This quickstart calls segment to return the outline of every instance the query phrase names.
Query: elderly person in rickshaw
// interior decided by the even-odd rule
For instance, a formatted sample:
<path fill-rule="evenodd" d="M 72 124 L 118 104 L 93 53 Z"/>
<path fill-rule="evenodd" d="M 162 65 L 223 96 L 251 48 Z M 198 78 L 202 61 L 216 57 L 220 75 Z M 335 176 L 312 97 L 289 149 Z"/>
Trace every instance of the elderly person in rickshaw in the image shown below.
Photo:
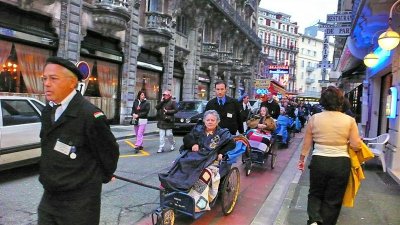
<path fill-rule="evenodd" d="M 246 135 L 249 140 L 251 146 L 263 151 L 265 151 L 270 144 L 272 135 L 272 132 L 274 132 L 276 128 L 276 125 L 274 119 L 269 115 L 267 107 L 263 106 L 260 109 L 259 115 L 256 115 L 247 121 L 247 124 L 250 129 Z"/>
<path fill-rule="evenodd" d="M 228 151 L 234 149 L 236 145 L 231 134 L 228 129 L 219 127 L 220 117 L 218 113 L 214 110 L 209 110 L 204 113 L 203 122 L 196 125 L 189 134 L 185 135 L 183 139 L 183 145 L 180 150 L 182 154 L 173 164 L 170 170 L 166 173 L 159 174 L 159 178 L 163 187 L 187 191 L 198 181 L 204 169 L 208 167 L 216 161 L 222 160 L 224 154 Z"/>

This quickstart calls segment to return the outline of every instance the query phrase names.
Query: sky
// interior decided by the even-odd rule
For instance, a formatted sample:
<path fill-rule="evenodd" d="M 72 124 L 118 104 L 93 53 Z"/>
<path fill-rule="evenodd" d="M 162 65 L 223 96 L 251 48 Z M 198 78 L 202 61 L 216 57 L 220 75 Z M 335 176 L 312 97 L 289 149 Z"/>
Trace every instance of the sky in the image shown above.
<path fill-rule="evenodd" d="M 335 13 L 337 9 L 338 0 L 261 0 L 259 7 L 270 10 L 276 12 L 281 12 L 286 14 L 291 15 L 291 22 L 297 22 L 299 26 L 299 32 L 304 34 L 304 28 L 311 26 L 315 24 L 320 20 L 322 22 L 326 22 L 326 15 Z"/>

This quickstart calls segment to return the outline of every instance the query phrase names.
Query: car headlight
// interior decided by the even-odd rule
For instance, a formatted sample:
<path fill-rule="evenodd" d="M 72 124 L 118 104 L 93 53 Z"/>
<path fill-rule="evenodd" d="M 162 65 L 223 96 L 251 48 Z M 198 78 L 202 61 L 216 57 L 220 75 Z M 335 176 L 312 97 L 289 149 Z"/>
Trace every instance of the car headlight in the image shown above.
<path fill-rule="evenodd" d="M 190 123 L 191 119 L 190 121 L 190 118 L 187 118 L 186 121 L 186 123 Z"/>
<path fill-rule="evenodd" d="M 186 120 L 183 118 L 181 118 L 180 121 L 182 123 Z"/>

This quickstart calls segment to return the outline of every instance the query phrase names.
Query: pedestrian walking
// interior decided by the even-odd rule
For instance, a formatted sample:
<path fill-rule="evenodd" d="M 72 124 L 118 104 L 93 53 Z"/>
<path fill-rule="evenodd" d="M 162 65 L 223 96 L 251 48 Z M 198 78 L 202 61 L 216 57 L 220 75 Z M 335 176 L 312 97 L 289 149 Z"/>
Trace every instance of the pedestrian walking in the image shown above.
<path fill-rule="evenodd" d="M 150 105 L 146 100 L 146 96 L 144 91 L 139 91 L 135 100 L 133 104 L 132 111 L 132 119 L 136 136 L 136 141 L 134 151 L 135 149 L 135 153 L 137 153 L 141 150 L 143 150 L 143 138 L 146 126 L 147 126 L 148 118 L 148 114 L 150 109 Z"/>
<path fill-rule="evenodd" d="M 239 98 L 239 102 L 241 106 L 241 110 L 240 115 L 243 122 L 243 127 L 244 131 L 247 131 L 247 121 L 250 117 L 250 113 L 251 114 L 253 110 L 251 105 L 249 101 L 250 99 L 248 95 L 249 94 L 244 94 Z"/>
<path fill-rule="evenodd" d="M 106 183 L 110 181 L 116 169 L 119 156 L 119 147 L 111 131 L 103 112 L 84 98 L 75 88 L 83 76 L 76 66 L 68 60 L 58 57 L 49 57 L 46 62 L 43 73 L 43 78 L 45 97 L 48 102 L 42 113 L 42 125 L 40 134 L 41 142 L 41 155 L 39 175 L 39 180 L 45 189 L 38 208 L 38 225 L 52 225 L 56 224 L 63 225 L 78 225 L 99 224 L 100 215 L 102 183 Z"/>
<path fill-rule="evenodd" d="M 167 139 L 170 145 L 170 149 L 171 151 L 175 150 L 175 143 L 173 135 L 172 130 L 174 126 L 174 114 L 178 111 L 177 107 L 176 102 L 172 100 L 171 91 L 167 90 L 163 92 L 161 100 L 155 107 L 157 110 L 157 116 L 158 120 L 157 127 L 159 128 L 160 142 L 159 148 L 157 152 L 158 153 L 164 152 L 165 150 L 165 144 L 166 144 L 165 140 Z"/>
<path fill-rule="evenodd" d="M 268 92 L 266 95 L 266 101 L 262 102 L 260 106 L 261 107 L 265 106 L 268 110 L 269 114 L 275 119 L 277 119 L 279 117 L 280 113 L 280 107 L 278 103 L 273 98 L 273 96 L 271 92 Z"/>
<path fill-rule="evenodd" d="M 324 107 L 324 111 L 313 115 L 309 120 L 306 128 L 303 146 L 298 166 L 299 170 L 304 170 L 304 161 L 310 150 L 314 141 L 314 146 L 312 152 L 312 158 L 309 166 L 310 172 L 310 185 L 307 210 L 309 218 L 307 224 L 315 225 L 319 224 L 328 225 L 332 225 L 336 224 L 341 208 L 343 199 L 350 173 L 351 164 L 348 151 L 348 144 L 354 149 L 360 149 L 362 141 L 359 136 L 356 122 L 353 118 L 341 112 L 342 110 L 344 99 L 343 95 L 339 89 L 333 86 L 330 86 L 321 93 L 320 104 Z"/>
<path fill-rule="evenodd" d="M 212 99 L 207 103 L 205 111 L 209 110 L 213 110 L 217 111 L 220 116 L 220 120 L 219 127 L 230 129 L 229 130 L 232 135 L 236 135 L 238 132 L 242 134 L 244 133 L 243 124 L 241 117 L 241 107 L 238 101 L 226 95 L 226 84 L 222 81 L 217 81 L 215 84 L 216 97 Z"/>

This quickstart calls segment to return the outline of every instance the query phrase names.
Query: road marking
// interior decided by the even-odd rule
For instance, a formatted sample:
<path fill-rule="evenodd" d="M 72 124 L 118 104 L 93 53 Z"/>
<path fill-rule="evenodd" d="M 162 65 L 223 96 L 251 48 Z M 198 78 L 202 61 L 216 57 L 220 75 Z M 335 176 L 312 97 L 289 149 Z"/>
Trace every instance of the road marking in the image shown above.
<path fill-rule="evenodd" d="M 135 157 L 149 156 L 151 154 L 143 150 L 141 150 L 140 149 L 139 154 L 134 154 L 120 155 L 120 158 Z M 135 148 L 135 145 L 128 140 L 125 140 L 124 142 L 131 146 L 133 148 Z"/>

